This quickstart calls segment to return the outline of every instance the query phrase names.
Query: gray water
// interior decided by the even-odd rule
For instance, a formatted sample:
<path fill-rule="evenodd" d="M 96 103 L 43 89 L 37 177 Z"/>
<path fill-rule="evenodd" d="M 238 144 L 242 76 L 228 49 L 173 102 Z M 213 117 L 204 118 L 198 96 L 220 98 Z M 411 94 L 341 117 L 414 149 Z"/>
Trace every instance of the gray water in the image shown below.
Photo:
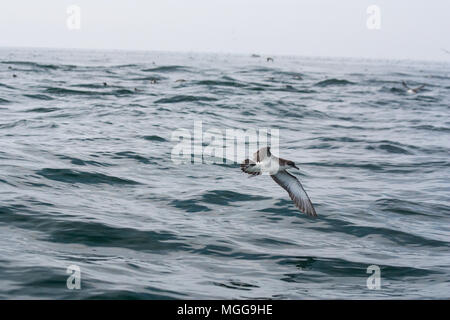
<path fill-rule="evenodd" d="M 274 57 L 274 62 L 267 62 L 264 56 L 143 52 L 4 49 L 0 49 L 0 298 L 65 299 L 104 298 L 238 298 L 308 299 L 315 298 L 450 298 L 450 117 L 450 63 L 289 57 Z M 293 173 L 302 181 L 319 215 L 314 219 L 298 212 L 286 192 L 265 175 L 248 179 L 237 164 L 175 164 L 171 159 L 173 131 L 183 128 L 193 132 L 194 121 L 202 121 L 204 129 L 276 128 L 280 130 L 280 156 L 294 160 L 301 170 Z M 377 264 L 381 271 L 381 290 L 367 289 L 368 266 Z M 69 290 L 66 286 L 70 264 L 81 269 L 81 289 Z M 407 94 L 401 84 L 402 79 L 412 86 L 427 85 L 419 94 Z"/>

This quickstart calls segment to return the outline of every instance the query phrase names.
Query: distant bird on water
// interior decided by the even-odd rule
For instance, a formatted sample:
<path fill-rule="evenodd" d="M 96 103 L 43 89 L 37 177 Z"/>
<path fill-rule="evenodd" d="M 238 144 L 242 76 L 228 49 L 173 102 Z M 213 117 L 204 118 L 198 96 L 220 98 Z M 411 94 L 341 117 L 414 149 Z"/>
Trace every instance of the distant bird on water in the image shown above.
<path fill-rule="evenodd" d="M 296 206 L 300 211 L 310 216 L 318 216 L 310 199 L 299 180 L 294 176 L 285 170 L 294 168 L 300 170 L 293 161 L 278 158 L 271 154 L 270 147 L 263 147 L 253 154 L 253 160 L 247 159 L 242 162 L 240 166 L 242 171 L 253 176 L 261 175 L 261 173 L 266 172 L 270 175 L 272 179 L 284 189 L 286 190 Z"/>
<path fill-rule="evenodd" d="M 274 62 L 274 59 L 271 57 L 267 57 L 266 61 L 269 62 Z"/>
<path fill-rule="evenodd" d="M 408 93 L 412 94 L 416 94 L 422 89 L 426 86 L 425 85 L 421 85 L 421 86 L 415 88 L 411 88 L 407 85 L 405 81 L 402 81 L 403 86 L 404 86 Z"/>

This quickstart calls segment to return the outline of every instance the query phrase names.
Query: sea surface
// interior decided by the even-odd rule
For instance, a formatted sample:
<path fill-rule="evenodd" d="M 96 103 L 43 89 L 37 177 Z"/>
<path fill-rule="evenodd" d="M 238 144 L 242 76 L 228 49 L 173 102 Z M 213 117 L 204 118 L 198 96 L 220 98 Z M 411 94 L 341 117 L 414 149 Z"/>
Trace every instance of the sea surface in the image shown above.
<path fill-rule="evenodd" d="M 250 299 L 406 299 L 450 299 L 450 62 L 433 62 L 273 56 L 274 61 L 266 61 L 267 56 L 184 53 L 29 49 L 0 48 L 0 299 Z M 171 135 L 179 129 L 194 132 L 194 121 L 202 121 L 203 130 L 265 128 L 280 129 L 280 156 L 295 161 L 301 171 L 292 172 L 301 180 L 319 215 L 315 219 L 297 211 L 287 193 L 266 175 L 248 179 L 237 164 L 175 163 L 171 156 L 175 144 Z M 80 269 L 80 289 L 69 289 L 66 284 L 71 273 L 70 265 Z M 366 282 L 379 267 L 380 289 L 369 289 Z M 403 79 L 412 87 L 427 84 L 418 94 L 408 94 L 402 86 Z"/>

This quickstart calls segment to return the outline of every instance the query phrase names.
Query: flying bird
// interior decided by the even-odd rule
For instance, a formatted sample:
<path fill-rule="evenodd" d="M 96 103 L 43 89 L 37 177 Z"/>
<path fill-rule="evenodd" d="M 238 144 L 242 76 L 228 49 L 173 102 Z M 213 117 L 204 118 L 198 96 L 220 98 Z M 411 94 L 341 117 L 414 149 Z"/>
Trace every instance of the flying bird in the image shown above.
<path fill-rule="evenodd" d="M 415 94 L 419 92 L 419 91 L 425 87 L 425 85 L 422 85 L 418 87 L 414 88 L 409 87 L 406 83 L 405 81 L 402 81 L 403 86 L 404 86 L 408 93 Z"/>
<path fill-rule="evenodd" d="M 240 166 L 242 171 L 253 176 L 261 175 L 263 173 L 268 173 L 274 181 L 287 191 L 297 208 L 302 212 L 310 216 L 318 216 L 310 199 L 299 180 L 293 175 L 286 171 L 288 169 L 299 169 L 293 161 L 282 159 L 271 154 L 270 147 L 263 147 L 253 154 L 253 160 L 247 159 L 242 162 Z"/>

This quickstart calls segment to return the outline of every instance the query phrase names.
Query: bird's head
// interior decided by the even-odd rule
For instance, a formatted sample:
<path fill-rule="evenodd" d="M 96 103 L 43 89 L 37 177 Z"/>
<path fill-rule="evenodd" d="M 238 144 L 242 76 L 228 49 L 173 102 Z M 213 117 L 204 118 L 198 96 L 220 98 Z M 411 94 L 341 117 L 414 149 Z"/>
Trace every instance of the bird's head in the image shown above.
<path fill-rule="evenodd" d="M 289 161 L 286 163 L 289 167 L 294 168 L 298 170 L 300 169 L 295 165 L 296 164 L 292 161 Z"/>

